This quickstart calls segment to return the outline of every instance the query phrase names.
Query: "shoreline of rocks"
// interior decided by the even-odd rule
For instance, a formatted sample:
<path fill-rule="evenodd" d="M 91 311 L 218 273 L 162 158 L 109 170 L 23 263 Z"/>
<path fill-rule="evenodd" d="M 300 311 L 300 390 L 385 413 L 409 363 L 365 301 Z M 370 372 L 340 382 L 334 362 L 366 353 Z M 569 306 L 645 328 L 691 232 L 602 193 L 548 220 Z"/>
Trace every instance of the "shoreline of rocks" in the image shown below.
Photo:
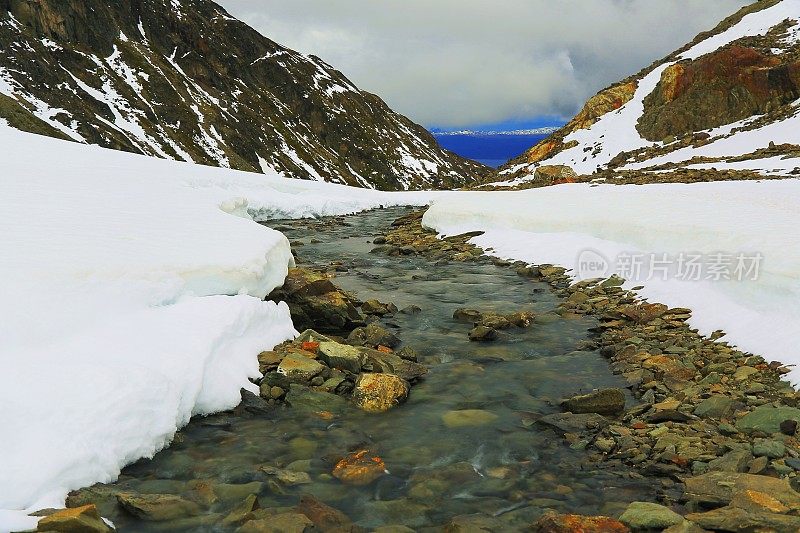
<path fill-rule="evenodd" d="M 552 265 L 532 265 L 493 258 L 495 264 L 515 269 L 519 275 L 549 284 L 564 300 L 557 312 L 563 317 L 594 316 L 601 322 L 587 348 L 597 350 L 608 360 L 614 373 L 624 376 L 638 404 L 625 406 L 622 391 L 596 391 L 565 400 L 564 413 L 542 417 L 538 422 L 561 432 L 568 446 L 585 449 L 592 460 L 610 467 L 633 467 L 644 476 L 654 478 L 662 485 L 662 506 L 651 507 L 639 501 L 621 517 L 625 526 L 635 530 L 662 529 L 671 533 L 708 531 L 800 531 L 800 434 L 796 431 L 800 416 L 800 393 L 780 378 L 790 371 L 786 366 L 738 350 L 721 341 L 723 331 L 705 338 L 687 324 L 691 310 L 650 303 L 622 287 L 624 280 L 618 277 L 574 282 L 565 268 Z M 421 226 L 422 210 L 398 219 L 386 236 L 382 251 L 391 255 L 423 254 L 437 260 L 472 261 L 483 255 L 483 250 L 467 242 L 479 232 L 437 239 L 435 232 Z M 538 531 L 572 531 L 566 526 L 559 530 L 554 524 L 577 520 L 588 531 L 602 531 L 590 525 L 591 519 L 544 516 Z"/>

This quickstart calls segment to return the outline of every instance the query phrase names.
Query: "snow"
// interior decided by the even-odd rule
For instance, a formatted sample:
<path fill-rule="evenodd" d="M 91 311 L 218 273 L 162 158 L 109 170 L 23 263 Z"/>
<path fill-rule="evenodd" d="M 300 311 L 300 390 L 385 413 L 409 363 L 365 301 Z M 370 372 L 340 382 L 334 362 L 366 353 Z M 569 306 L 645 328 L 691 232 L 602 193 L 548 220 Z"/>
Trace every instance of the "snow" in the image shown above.
<path fill-rule="evenodd" d="M 723 137 L 703 146 L 695 148 L 691 146 L 674 151 L 668 154 L 626 166 L 625 169 L 634 170 L 669 163 L 678 163 L 688 161 L 697 156 L 718 158 L 733 157 L 754 152 L 758 149 L 767 148 L 771 142 L 778 144 L 800 144 L 800 110 L 796 114 L 784 120 L 767 124 L 759 128 L 741 131 Z M 753 160 L 750 165 L 741 168 L 756 169 L 761 168 L 760 160 Z M 724 133 L 728 128 L 719 128 L 720 133 Z M 745 121 L 736 125 L 746 125 Z M 795 168 L 796 164 L 787 168 Z M 718 131 L 712 130 L 712 134 Z"/>
<path fill-rule="evenodd" d="M 795 20 L 800 20 L 800 0 L 783 0 L 772 7 L 747 15 L 739 22 L 727 30 L 702 41 L 680 55 L 681 59 L 696 59 L 706 54 L 711 53 L 736 40 L 750 36 L 765 35 L 772 28 L 788 19 Z"/>
<path fill-rule="evenodd" d="M 489 192 L 445 197 L 434 202 L 422 222 L 447 236 L 482 229 L 486 234 L 471 241 L 485 248 L 492 247 L 496 256 L 540 264 L 549 263 L 577 269 L 581 252 L 602 254 L 612 266 L 619 253 L 640 254 L 717 254 L 763 254 L 757 280 L 685 281 L 674 277 L 631 281 L 627 286 L 644 285 L 641 296 L 676 307 L 690 307 L 694 312 L 691 324 L 706 334 L 721 328 L 729 334 L 724 338 L 744 349 L 784 363 L 800 363 L 795 344 L 800 332 L 800 232 L 797 225 L 797 214 L 800 210 L 800 180 L 728 182 L 688 184 L 663 184 L 636 186 L 574 184 L 515 192 Z M 794 370 L 789 376 L 796 385 L 800 380 L 800 370 Z"/>
<path fill-rule="evenodd" d="M 125 464 L 158 452 L 191 417 L 230 408 L 238 404 L 240 388 L 253 388 L 248 379 L 259 376 L 256 355 L 295 334 L 286 305 L 263 302 L 263 297 L 281 283 L 293 259 L 285 236 L 251 220 L 342 214 L 384 205 L 426 204 L 434 194 L 377 192 L 334 185 L 162 160 L 23 133 L 0 124 L 0 153 L 4 168 L 0 185 L 0 233 L 5 252 L 0 260 L 0 339 L 0 421 L 8 438 L 0 442 L 0 531 L 36 525 L 25 511 L 62 506 L 67 490 L 114 479 Z"/>

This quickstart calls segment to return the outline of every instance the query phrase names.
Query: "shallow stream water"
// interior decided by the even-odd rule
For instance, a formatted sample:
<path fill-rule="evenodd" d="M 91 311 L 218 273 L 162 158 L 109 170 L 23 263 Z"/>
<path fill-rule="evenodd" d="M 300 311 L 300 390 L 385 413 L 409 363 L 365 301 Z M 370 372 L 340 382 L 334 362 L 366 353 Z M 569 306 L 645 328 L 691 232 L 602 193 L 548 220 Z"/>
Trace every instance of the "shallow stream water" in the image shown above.
<path fill-rule="evenodd" d="M 372 252 L 372 240 L 407 210 L 387 209 L 334 220 L 274 222 L 267 224 L 284 232 L 295 243 L 300 262 L 318 266 L 341 263 L 335 282 L 362 300 L 373 298 L 403 307 L 416 304 L 423 310 L 416 314 L 399 314 L 382 320 L 408 345 L 415 349 L 429 369 L 427 377 L 413 388 L 408 403 L 384 414 L 367 414 L 343 402 L 323 407 L 336 417 L 327 421 L 317 414 L 319 405 L 279 407 L 269 417 L 241 416 L 225 413 L 191 421 L 171 448 L 126 468 L 113 490 L 189 495 L 198 480 L 209 480 L 220 498 L 206 512 L 223 516 L 252 492 L 258 492 L 261 508 L 296 505 L 301 494 L 311 494 L 343 512 L 364 528 L 401 524 L 416 529 L 440 530 L 454 516 L 480 513 L 501 521 L 507 531 L 523 530 L 546 509 L 587 514 L 617 514 L 630 500 L 654 500 L 652 483 L 623 471 L 605 472 L 587 461 L 581 441 L 572 446 L 552 431 L 533 422 L 542 415 L 558 412 L 559 398 L 598 387 L 625 387 L 598 352 L 584 349 L 596 323 L 592 318 L 563 318 L 553 313 L 559 302 L 547 286 L 516 275 L 513 270 L 487 261 L 434 263 L 420 256 L 391 257 Z M 460 307 L 503 313 L 531 310 L 541 317 L 529 328 L 508 330 L 494 343 L 475 343 L 468 340 L 469 325 L 453 320 L 453 311 Z M 366 447 L 384 459 L 389 473 L 368 487 L 347 487 L 330 475 L 334 462 L 349 451 Z M 178 523 L 139 522 L 108 500 L 100 509 L 123 531 L 227 531 L 220 525 L 203 525 L 200 519 Z M 281 488 L 260 470 L 262 464 L 309 473 L 312 483 Z M 481 410 L 482 424 L 448 428 L 445 413 L 456 410 Z"/>

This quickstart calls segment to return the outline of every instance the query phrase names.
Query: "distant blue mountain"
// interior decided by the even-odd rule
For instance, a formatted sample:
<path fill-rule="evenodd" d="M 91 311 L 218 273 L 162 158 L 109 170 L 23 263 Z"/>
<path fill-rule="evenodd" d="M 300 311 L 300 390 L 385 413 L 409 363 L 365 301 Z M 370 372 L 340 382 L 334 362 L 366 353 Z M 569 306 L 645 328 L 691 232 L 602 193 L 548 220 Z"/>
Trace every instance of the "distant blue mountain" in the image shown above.
<path fill-rule="evenodd" d="M 440 145 L 444 148 L 466 158 L 474 160 L 495 168 L 522 154 L 527 150 L 545 138 L 558 128 L 540 128 L 542 129 L 505 132 L 479 132 L 468 130 L 456 132 L 433 132 Z"/>

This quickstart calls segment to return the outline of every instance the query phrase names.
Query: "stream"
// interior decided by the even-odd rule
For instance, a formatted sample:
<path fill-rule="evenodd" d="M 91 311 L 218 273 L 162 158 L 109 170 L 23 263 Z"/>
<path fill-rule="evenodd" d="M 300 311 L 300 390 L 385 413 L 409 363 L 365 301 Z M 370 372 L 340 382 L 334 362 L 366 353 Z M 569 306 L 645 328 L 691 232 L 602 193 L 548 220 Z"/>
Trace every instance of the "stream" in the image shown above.
<path fill-rule="evenodd" d="M 122 531 L 235 531 L 220 521 L 250 494 L 257 493 L 261 508 L 293 507 L 305 493 L 341 511 L 366 530 L 401 524 L 415 530 L 440 531 L 455 516 L 481 514 L 508 531 L 524 531 L 545 510 L 616 516 L 632 500 L 656 500 L 654 483 L 620 467 L 609 471 L 588 460 L 581 440 L 570 445 L 551 429 L 534 422 L 543 415 L 560 412 L 560 398 L 602 387 L 626 387 L 624 380 L 612 374 L 607 361 L 591 347 L 591 329 L 598 324 L 592 317 L 562 317 L 554 313 L 559 301 L 548 285 L 518 276 L 511 268 L 497 266 L 487 259 L 475 262 L 434 262 L 416 255 L 392 257 L 372 252 L 374 237 L 384 234 L 394 219 L 410 211 L 396 207 L 333 219 L 276 221 L 265 224 L 285 233 L 296 249 L 299 264 L 336 265 L 336 284 L 360 298 L 394 303 L 399 309 L 418 305 L 422 312 L 387 316 L 380 321 L 417 352 L 430 373 L 413 388 L 407 403 L 381 415 L 365 413 L 345 401 L 324 408 L 336 416 L 332 420 L 320 418 L 317 405 L 278 406 L 269 416 L 238 415 L 230 412 L 192 420 L 170 448 L 126 468 L 116 483 L 96 487 L 98 508 Z M 216 495 L 200 516 L 169 522 L 141 522 L 120 508 L 112 496 L 116 492 L 175 494 L 194 500 L 209 485 Z M 507 330 L 493 343 L 469 342 L 469 325 L 453 319 L 453 311 L 462 307 L 505 313 L 530 310 L 538 316 L 531 328 Z M 368 447 L 384 460 L 389 473 L 366 487 L 346 486 L 330 475 L 337 459 L 357 447 Z M 264 465 L 309 474 L 310 483 L 279 485 L 259 468 Z M 447 415 L 456 410 L 473 410 L 479 420 L 470 426 L 454 423 Z"/>

